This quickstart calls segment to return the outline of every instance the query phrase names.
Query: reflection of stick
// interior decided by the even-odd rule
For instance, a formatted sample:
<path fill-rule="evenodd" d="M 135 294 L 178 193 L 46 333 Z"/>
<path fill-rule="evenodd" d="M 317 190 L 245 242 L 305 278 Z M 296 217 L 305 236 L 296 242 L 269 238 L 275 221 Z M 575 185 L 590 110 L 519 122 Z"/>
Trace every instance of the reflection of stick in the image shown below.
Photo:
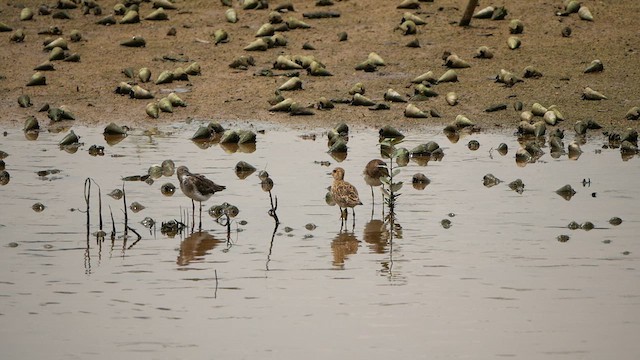
<path fill-rule="evenodd" d="M 214 269 L 215 281 L 215 285 L 214 298 L 217 298 L 218 282 L 217 270 Z"/>
<path fill-rule="evenodd" d="M 115 224 L 113 215 L 112 210 L 110 204 L 109 207 L 112 224 L 111 240 L 113 241 L 115 240 L 116 232 Z"/>
<path fill-rule="evenodd" d="M 126 249 L 128 250 L 130 249 L 139 242 L 142 238 L 140 234 L 134 229 L 130 227 L 127 228 L 132 231 L 137 237 L 137 239 Z"/>
<path fill-rule="evenodd" d="M 87 232 L 87 242 L 89 241 L 90 233 L 90 198 L 91 184 L 91 180 L 92 179 L 88 178 L 85 180 L 84 189 L 84 196 L 86 204 L 86 210 L 87 218 L 86 222 Z"/>
<path fill-rule="evenodd" d="M 124 211 L 124 235 L 125 241 L 126 243 L 126 239 L 128 232 L 128 216 L 126 198 L 126 193 L 124 187 L 124 182 L 122 188 L 123 193 Z"/>
<path fill-rule="evenodd" d="M 265 267 L 266 267 L 266 270 L 269 271 L 269 265 L 270 259 L 272 252 L 274 241 L 275 236 L 279 225 L 279 223 L 276 215 L 276 224 L 275 224 L 271 239 L 270 244 L 269 250 Z"/>

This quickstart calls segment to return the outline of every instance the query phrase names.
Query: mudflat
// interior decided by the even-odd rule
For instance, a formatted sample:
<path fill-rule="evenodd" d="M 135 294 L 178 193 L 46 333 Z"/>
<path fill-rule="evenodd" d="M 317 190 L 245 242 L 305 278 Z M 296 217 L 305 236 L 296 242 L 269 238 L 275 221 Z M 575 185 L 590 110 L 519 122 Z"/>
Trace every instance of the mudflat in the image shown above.
<path fill-rule="evenodd" d="M 457 115 L 464 115 L 484 129 L 515 131 L 521 120 L 513 105 L 521 101 L 525 112 L 536 102 L 546 107 L 556 105 L 566 119 L 555 126 L 571 130 L 576 121 L 595 120 L 606 130 L 621 131 L 629 127 L 637 128 L 637 123 L 624 117 L 627 112 L 640 104 L 640 29 L 637 25 L 640 1 L 582 1 L 593 16 L 593 21 L 582 20 L 576 12 L 561 17 L 566 2 L 541 0 L 495 3 L 481 1 L 475 12 L 488 6 L 505 6 L 507 13 L 503 20 L 473 18 L 469 27 L 458 26 L 467 0 L 439 0 L 415 3 L 415 9 L 399 9 L 400 1 L 359 0 L 317 2 L 313 1 L 264 1 L 265 9 L 243 9 L 247 5 L 233 0 L 230 7 L 219 1 L 174 0 L 175 9 L 164 9 L 168 20 L 146 20 L 154 10 L 152 1 L 138 2 L 139 23 L 121 24 L 124 15 L 113 14 L 120 1 L 91 1 L 102 9 L 98 16 L 93 7 L 85 12 L 79 0 L 76 9 L 59 9 L 52 3 L 49 16 L 39 14 L 40 1 L 21 0 L 0 3 L 0 22 L 13 29 L 3 33 L 0 55 L 0 122 L 4 128 L 21 128 L 27 117 L 35 116 L 44 128 L 53 126 L 42 106 L 66 106 L 76 119 L 64 123 L 103 126 L 111 122 L 136 127 L 151 127 L 198 119 L 218 122 L 263 121 L 302 127 L 330 127 L 339 122 L 374 127 L 390 124 L 401 129 L 450 124 Z M 300 20 L 310 27 L 276 32 L 287 44 L 262 51 L 244 51 L 278 8 L 283 22 Z M 457 55 L 471 66 L 455 70 L 459 81 L 427 84 L 439 96 L 410 100 L 416 91 L 412 79 L 431 70 L 436 78 L 448 71 L 443 55 L 448 52 Z M 51 61 L 54 71 L 42 71 L 47 85 L 26 86 L 37 67 L 51 56 L 42 43 L 60 37 L 67 41 L 66 56 L 77 53 L 79 61 Z M 297 71 L 303 89 L 280 92 L 284 98 L 291 98 L 314 113 L 308 116 L 293 116 L 286 112 L 269 112 L 277 88 L 289 79 Z M 306 69 L 290 70 L 273 69 L 278 56 L 312 55 L 332 76 L 311 76 Z M 189 105 L 151 119 L 145 112 L 146 105 L 161 99 L 173 90 Z M 437 111 L 441 117 L 407 118 L 404 113 L 408 103 L 384 101 L 384 93 L 391 88 L 412 104 L 430 114 Z M 374 102 L 387 104 L 390 109 L 374 111 L 367 106 L 355 106 L 345 103 L 352 99 L 349 90 L 357 83 L 364 84 L 364 95 Z M 156 86 L 159 73 L 188 67 L 193 61 L 198 63 L 202 73 Z M 154 99 L 136 99 L 114 92 L 121 81 L 139 85 L 153 93 Z M 425 21 L 413 33 L 400 25 L 407 11 Z M 367 60 L 372 52 L 382 57 L 385 66 L 373 66 L 370 72 L 354 69 Z M 501 68 L 524 80 L 513 84 L 495 82 Z M 252 56 L 253 64 L 242 70 L 228 66 L 240 56 Z M 606 96 L 604 100 L 582 100 L 583 90 L 588 87 Z M 121 43 L 135 36 L 145 38 L 145 47 L 124 47 Z M 320 98 L 337 100 L 333 109 L 320 111 L 316 106 Z M 588 73 L 583 72 L 596 58 L 602 62 L 604 71 Z M 521 34 L 510 34 L 510 20 L 519 19 L 524 26 Z M 151 82 L 142 83 L 137 77 L 138 70 L 145 67 L 151 71 Z M 473 57 L 482 45 L 494 52 L 491 59 Z M 227 31 L 228 41 L 215 44 L 215 30 Z M 225 19 L 225 12 L 233 7 L 239 20 L 232 24 Z M 22 108 L 16 99 L 27 94 L 34 106 Z M 512 35 L 522 40 L 519 48 L 511 50 L 507 43 Z M 524 68 L 532 66 L 542 76 L 524 78 Z M 34 11 L 32 20 L 19 20 L 25 6 Z M 10 37 L 20 28 L 25 36 L 21 42 L 10 41 Z M 445 96 L 452 91 L 458 96 L 457 105 L 449 105 Z M 103 25 L 96 23 L 111 14 L 116 24 Z M 505 109 L 486 113 L 488 106 L 505 103 Z M 73 43 L 69 37 L 75 29 L 81 34 L 81 40 Z M 133 69 L 134 79 L 124 75 L 125 68 Z M 284 30 L 283 24 L 273 24 L 277 29 Z M 407 47 L 413 40 L 420 47 Z"/>

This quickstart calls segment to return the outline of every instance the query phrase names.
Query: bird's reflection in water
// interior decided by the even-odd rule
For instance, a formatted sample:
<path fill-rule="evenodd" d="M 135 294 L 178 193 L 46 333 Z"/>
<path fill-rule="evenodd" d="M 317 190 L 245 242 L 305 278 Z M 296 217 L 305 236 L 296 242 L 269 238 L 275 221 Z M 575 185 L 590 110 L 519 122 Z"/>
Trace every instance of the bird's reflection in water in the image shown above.
<path fill-rule="evenodd" d="M 212 235 L 205 231 L 200 231 L 193 233 L 181 242 L 179 253 L 177 260 L 177 264 L 181 266 L 187 265 L 193 261 L 201 261 L 203 257 L 207 254 L 207 252 L 215 248 L 221 241 L 213 237 Z"/>
<path fill-rule="evenodd" d="M 359 240 L 357 240 L 353 232 L 341 231 L 334 239 L 331 244 L 332 254 L 333 252 L 333 265 L 340 268 L 344 268 L 344 264 L 349 255 L 356 254 L 359 246 Z"/>
<path fill-rule="evenodd" d="M 382 254 L 386 252 L 387 245 L 389 236 L 388 230 L 386 228 L 385 224 L 382 220 L 374 219 L 366 223 L 363 232 L 363 238 L 366 243 L 370 245 L 371 250 L 378 254 Z"/>

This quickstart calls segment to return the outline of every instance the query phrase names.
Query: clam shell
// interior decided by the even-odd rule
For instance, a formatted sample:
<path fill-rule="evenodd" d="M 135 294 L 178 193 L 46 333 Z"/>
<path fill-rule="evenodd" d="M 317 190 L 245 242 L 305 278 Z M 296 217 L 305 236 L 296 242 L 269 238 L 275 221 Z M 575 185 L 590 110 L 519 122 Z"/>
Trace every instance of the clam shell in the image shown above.
<path fill-rule="evenodd" d="M 521 41 L 520 38 L 513 36 L 512 36 L 507 39 L 507 43 L 508 47 L 512 50 L 518 49 L 521 45 Z"/>
<path fill-rule="evenodd" d="M 149 81 L 151 77 L 151 72 L 149 68 L 145 67 L 144 67 L 140 69 L 138 73 L 138 77 L 141 82 L 145 83 Z"/>
<path fill-rule="evenodd" d="M 108 26 L 106 25 L 112 25 L 117 24 L 117 21 L 114 15 L 109 15 L 97 21 L 96 24 Z"/>
<path fill-rule="evenodd" d="M 28 131 L 32 131 L 40 129 L 38 121 L 34 116 L 29 116 L 25 121 L 24 128 L 23 126 L 23 131 L 27 132 Z"/>
<path fill-rule="evenodd" d="M 524 25 L 522 21 L 518 19 L 514 19 L 509 22 L 509 30 L 511 34 L 520 34 L 522 33 L 524 29 Z"/>
<path fill-rule="evenodd" d="M 275 69 L 282 70 L 291 70 L 304 69 L 301 65 L 286 57 L 281 55 L 279 55 L 273 65 L 274 70 Z"/>
<path fill-rule="evenodd" d="M 457 82 L 458 80 L 457 73 L 452 69 L 451 69 L 447 71 L 439 78 L 438 79 L 436 83 L 453 82 Z"/>
<path fill-rule="evenodd" d="M 173 92 L 171 92 L 167 97 L 167 99 L 171 102 L 172 106 L 186 107 L 187 105 L 187 103 L 182 100 L 178 95 Z"/>
<path fill-rule="evenodd" d="M 238 140 L 238 144 L 241 144 L 256 143 L 256 141 L 257 137 L 255 132 L 248 130 L 239 130 L 238 133 L 239 138 Z"/>
<path fill-rule="evenodd" d="M 467 68 L 471 66 L 469 63 L 463 60 L 458 56 L 455 54 L 451 54 L 446 58 L 445 62 L 445 66 L 449 67 L 450 68 Z"/>
<path fill-rule="evenodd" d="M 507 144 L 504 143 L 500 143 L 497 148 L 498 153 L 503 156 L 507 154 L 508 152 L 508 148 Z"/>
<path fill-rule="evenodd" d="M 124 135 L 127 133 L 126 129 L 112 122 L 106 126 L 103 132 L 104 135 Z"/>
<path fill-rule="evenodd" d="M 532 66 L 530 65 L 526 67 L 525 66 L 523 78 L 538 78 L 543 76 L 543 74 Z"/>
<path fill-rule="evenodd" d="M 463 115 L 457 115 L 453 123 L 458 129 L 463 128 L 474 126 L 476 125 L 475 122 L 474 122 L 467 117 Z"/>
<path fill-rule="evenodd" d="M 145 110 L 146 114 L 152 118 L 156 119 L 160 116 L 159 115 L 160 110 L 157 103 L 153 102 L 147 104 Z"/>
<path fill-rule="evenodd" d="M 581 6 L 580 2 L 575 0 L 571 0 L 567 2 L 566 1 L 565 11 L 570 14 L 570 13 L 574 13 L 578 12 Z"/>
<path fill-rule="evenodd" d="M 169 10 L 176 10 L 177 8 L 173 2 L 168 0 L 154 0 L 153 3 L 152 7 L 155 8 L 163 8 Z"/>
<path fill-rule="evenodd" d="M 158 101 L 158 106 L 159 108 L 162 112 L 173 113 L 173 106 L 170 100 L 166 97 L 164 97 Z"/>
<path fill-rule="evenodd" d="M 189 75 L 201 75 L 201 68 L 198 62 L 193 62 L 185 69 L 185 73 Z"/>
<path fill-rule="evenodd" d="M 427 22 L 415 14 L 408 12 L 404 12 L 401 22 L 401 23 L 407 20 L 413 21 L 412 22 L 416 25 L 425 25 L 426 23 Z"/>
<path fill-rule="evenodd" d="M 593 17 L 588 7 L 584 6 L 580 6 L 579 10 L 578 11 L 579 18 L 586 21 L 593 21 Z"/>
<path fill-rule="evenodd" d="M 32 106 L 32 104 L 29 96 L 25 94 L 24 94 L 17 98 L 19 99 L 17 100 L 20 107 L 25 108 Z"/>
<path fill-rule="evenodd" d="M 34 16 L 34 12 L 31 8 L 27 7 L 26 7 L 21 10 L 19 18 L 20 18 L 20 21 L 25 21 L 32 20 Z"/>
<path fill-rule="evenodd" d="M 574 125 L 574 129 L 578 135 L 582 135 L 586 134 L 588 127 L 587 123 L 584 122 L 579 120 Z"/>
<path fill-rule="evenodd" d="M 302 105 L 296 102 L 292 102 L 290 105 L 289 112 L 291 116 L 301 116 L 314 115 L 314 112 L 308 107 Z"/>
<path fill-rule="evenodd" d="M 370 106 L 375 105 L 375 102 L 370 99 L 367 97 L 359 93 L 355 93 L 352 98 L 351 105 L 358 106 Z"/>
<path fill-rule="evenodd" d="M 417 84 L 427 82 L 433 84 L 437 83 L 437 79 L 432 71 L 428 71 L 428 72 L 422 74 L 414 78 L 411 82 L 415 84 Z"/>
<path fill-rule="evenodd" d="M 130 10 L 125 13 L 125 14 L 119 23 L 122 24 L 130 24 L 139 23 L 140 21 L 140 17 L 137 11 L 135 10 Z"/>
<path fill-rule="evenodd" d="M 268 49 L 268 45 L 266 41 L 262 38 L 260 38 L 255 40 L 249 44 L 243 49 L 246 51 L 265 51 Z"/>
<path fill-rule="evenodd" d="M 145 47 L 146 43 L 145 39 L 143 37 L 137 36 L 132 37 L 132 38 L 125 40 L 120 43 L 121 46 L 130 47 Z"/>
<path fill-rule="evenodd" d="M 59 47 L 54 47 L 56 48 L 53 48 L 49 55 L 49 56 L 48 60 L 51 61 L 62 60 L 65 58 L 65 54 L 63 49 Z"/>
<path fill-rule="evenodd" d="M 554 126 L 552 125 L 556 125 L 557 121 L 558 120 L 555 112 L 550 110 L 549 109 L 543 116 L 544 122 L 549 125 Z"/>
<path fill-rule="evenodd" d="M 79 137 L 75 134 L 73 130 L 69 130 L 71 131 L 66 135 L 63 138 L 59 143 L 60 146 L 64 146 L 71 145 L 79 143 Z"/>
<path fill-rule="evenodd" d="M 404 116 L 410 118 L 427 118 L 428 114 L 425 112 L 421 110 L 416 106 L 412 104 L 408 104 L 404 112 Z"/>
<path fill-rule="evenodd" d="M 379 131 L 379 136 L 382 138 L 404 138 L 404 135 L 398 130 L 392 126 L 390 125 L 384 125 Z"/>
<path fill-rule="evenodd" d="M 398 27 L 398 28 L 402 33 L 404 35 L 413 35 L 417 33 L 417 27 L 415 23 L 411 20 L 404 20 Z"/>
<path fill-rule="evenodd" d="M 274 26 L 270 23 L 264 23 L 258 30 L 255 35 L 257 37 L 271 36 L 275 34 L 275 30 Z"/>
<path fill-rule="evenodd" d="M 318 101 L 316 105 L 316 107 L 320 110 L 326 110 L 333 109 L 334 107 L 334 103 L 330 100 L 324 97 L 321 97 Z"/>
<path fill-rule="evenodd" d="M 227 32 L 223 29 L 216 29 L 213 34 L 214 40 L 214 44 L 216 45 L 220 43 L 225 43 L 229 41 L 229 36 Z"/>
<path fill-rule="evenodd" d="M 548 141 L 550 149 L 551 149 L 551 153 L 563 153 L 564 151 L 564 146 L 561 139 L 555 136 L 551 136 Z"/>
<path fill-rule="evenodd" d="M 292 77 L 284 83 L 279 87 L 278 86 L 278 90 L 283 91 L 289 91 L 302 90 L 303 88 L 303 84 L 302 80 L 298 77 Z"/>
<path fill-rule="evenodd" d="M 544 121 L 539 121 L 533 124 L 533 135 L 537 137 L 542 137 L 545 135 L 546 131 L 546 122 Z M 532 153 L 534 152 L 529 151 Z"/>
<path fill-rule="evenodd" d="M 58 38 L 50 42 L 46 45 L 44 46 L 44 50 L 49 51 L 55 48 L 55 47 L 59 47 L 63 49 L 64 50 L 68 50 L 68 46 L 67 42 L 64 38 L 60 37 L 58 37 Z"/>
<path fill-rule="evenodd" d="M 600 72 L 604 70 L 603 64 L 599 59 L 595 59 L 585 68 L 584 73 Z"/>
<path fill-rule="evenodd" d="M 173 72 L 169 71 L 170 70 L 165 70 L 158 75 L 158 77 L 155 82 L 156 85 L 161 84 L 170 83 L 173 81 L 174 77 Z"/>
<path fill-rule="evenodd" d="M 495 8 L 492 6 L 488 6 L 476 12 L 472 17 L 475 18 L 482 19 L 486 19 L 491 18 L 494 12 Z"/>
<path fill-rule="evenodd" d="M 454 92 L 450 92 L 446 94 L 445 99 L 447 103 L 451 106 L 455 106 L 458 102 L 458 97 L 456 93 Z"/>
<path fill-rule="evenodd" d="M 239 161 L 235 166 L 234 170 L 239 179 L 244 179 L 255 172 L 257 169 L 252 165 L 244 161 Z"/>
<path fill-rule="evenodd" d="M 23 42 L 25 38 L 25 34 L 23 30 L 22 29 L 18 29 L 11 35 L 10 40 L 12 42 L 17 42 L 15 43 Z"/>
<path fill-rule="evenodd" d="M 606 100 L 607 98 L 606 96 L 599 92 L 594 90 L 589 87 L 587 87 L 583 90 L 582 99 L 587 100 Z"/>
<path fill-rule="evenodd" d="M 626 114 L 625 115 L 625 119 L 630 120 L 636 120 L 640 119 L 640 107 L 636 106 L 628 110 Z"/>
<path fill-rule="evenodd" d="M 488 46 L 480 46 L 476 51 L 474 58 L 489 59 L 493 58 L 493 53 Z"/>
<path fill-rule="evenodd" d="M 40 72 L 35 72 L 31 77 L 26 86 L 33 86 L 46 85 L 46 77 Z"/>
<path fill-rule="evenodd" d="M 372 64 L 376 66 L 385 66 L 386 64 L 382 57 L 376 53 L 374 52 L 372 52 L 368 54 L 367 60 Z"/>
<path fill-rule="evenodd" d="M 582 152 L 580 145 L 576 142 L 574 141 L 569 144 L 568 149 L 568 154 L 569 158 L 573 160 L 577 160 Z"/>
<path fill-rule="evenodd" d="M 236 131 L 232 130 L 227 130 L 225 131 L 224 131 L 220 139 L 220 143 L 222 144 L 233 143 L 237 143 L 239 139 L 239 135 Z"/>
<path fill-rule="evenodd" d="M 418 0 L 403 0 L 397 7 L 397 9 L 416 9 L 420 8 L 420 4 L 419 4 Z"/>
<path fill-rule="evenodd" d="M 305 22 L 296 18 L 292 17 L 289 17 L 286 22 L 287 25 L 289 29 L 306 29 L 311 28 L 311 26 Z"/>
<path fill-rule="evenodd" d="M 270 108 L 269 109 L 270 112 L 287 112 L 289 111 L 291 106 L 294 102 L 295 101 L 291 98 L 287 98 L 274 105 Z"/>
<path fill-rule="evenodd" d="M 346 153 L 348 150 L 347 142 L 341 137 L 337 137 L 335 141 L 333 143 L 329 148 L 327 152 L 330 153 Z"/>
<path fill-rule="evenodd" d="M 568 201 L 572 198 L 572 196 L 576 194 L 576 191 L 570 186 L 572 185 L 567 184 L 556 190 L 556 194 L 560 195 L 563 198 Z"/>
<path fill-rule="evenodd" d="M 63 61 L 68 62 L 80 62 L 81 56 L 80 58 L 80 54 L 76 53 L 74 53 L 67 56 L 63 59 Z"/>
<path fill-rule="evenodd" d="M 39 71 L 51 71 L 55 70 L 54 66 L 51 62 L 47 61 L 45 61 L 45 62 L 35 67 L 34 70 Z"/>
<path fill-rule="evenodd" d="M 384 98 L 386 101 L 395 102 L 407 102 L 407 101 L 401 94 L 390 88 L 384 93 Z"/>
<path fill-rule="evenodd" d="M 236 11 L 232 8 L 225 10 L 225 17 L 228 23 L 234 23 L 238 22 L 238 17 Z"/>
<path fill-rule="evenodd" d="M 152 20 L 156 21 L 167 20 L 169 19 L 168 13 L 165 12 L 164 8 L 160 7 L 143 18 L 146 20 Z"/>
<path fill-rule="evenodd" d="M 140 99 L 150 99 L 154 97 L 152 93 L 150 91 L 143 88 L 138 85 L 136 85 L 131 88 L 130 94 L 131 98 Z"/>
<path fill-rule="evenodd" d="M 421 84 L 416 84 L 414 87 L 414 94 L 419 95 L 426 97 L 434 97 L 438 96 L 438 92 L 437 94 L 432 88 L 428 87 L 423 84 L 419 83 Z M 412 98 L 412 100 L 416 100 L 418 99 Z"/>
<path fill-rule="evenodd" d="M 546 108 L 538 103 L 534 103 L 532 106 L 531 112 L 536 116 L 544 116 L 544 114 L 549 110 Z"/>
<path fill-rule="evenodd" d="M 349 94 L 352 95 L 359 94 L 364 95 L 366 91 L 365 87 L 364 87 L 363 83 L 359 82 L 355 84 L 354 84 L 349 91 Z"/>
<path fill-rule="evenodd" d="M 483 176 L 483 185 L 488 188 L 495 186 L 502 182 L 502 181 L 493 175 L 493 174 L 490 173 Z"/>

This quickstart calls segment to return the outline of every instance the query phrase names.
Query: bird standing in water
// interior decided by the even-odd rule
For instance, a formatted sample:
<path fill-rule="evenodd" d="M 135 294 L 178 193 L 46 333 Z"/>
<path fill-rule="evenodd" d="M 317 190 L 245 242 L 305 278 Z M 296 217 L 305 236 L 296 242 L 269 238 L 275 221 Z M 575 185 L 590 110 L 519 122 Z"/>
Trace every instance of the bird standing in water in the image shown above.
<path fill-rule="evenodd" d="M 374 194 L 373 187 L 377 187 L 382 185 L 381 177 L 388 177 L 389 173 L 386 164 L 383 160 L 379 159 L 373 159 L 367 163 L 363 172 L 365 182 L 371 187 L 372 198 L 374 198 Z"/>
<path fill-rule="evenodd" d="M 355 212 L 354 207 L 358 205 L 363 205 L 359 198 L 358 191 L 353 185 L 348 182 L 344 181 L 345 169 L 338 167 L 331 172 L 334 179 L 331 189 L 331 194 L 334 201 L 339 207 L 341 212 L 341 226 L 347 223 L 348 212 L 348 208 L 352 208 L 353 220 L 353 225 L 355 228 Z"/>
<path fill-rule="evenodd" d="M 192 216 L 194 216 L 195 210 L 195 201 L 198 201 L 200 205 L 199 230 L 202 230 L 202 202 L 207 200 L 215 193 L 223 190 L 227 187 L 219 185 L 208 179 L 202 175 L 190 173 L 188 168 L 185 166 L 180 166 L 177 170 L 177 175 L 180 185 L 180 187 L 183 193 L 192 200 Z"/>

